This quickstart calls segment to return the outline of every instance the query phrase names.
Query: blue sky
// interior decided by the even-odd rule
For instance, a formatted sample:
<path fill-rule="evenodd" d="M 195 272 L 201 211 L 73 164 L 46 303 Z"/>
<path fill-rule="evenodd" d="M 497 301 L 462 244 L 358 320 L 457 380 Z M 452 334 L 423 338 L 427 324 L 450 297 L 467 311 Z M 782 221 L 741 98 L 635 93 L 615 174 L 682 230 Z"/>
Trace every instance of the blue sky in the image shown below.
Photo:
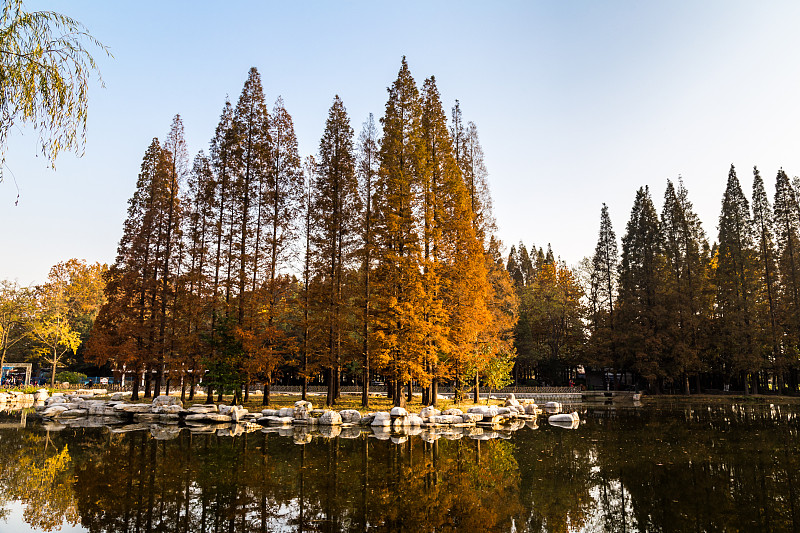
<path fill-rule="evenodd" d="M 294 121 L 302 155 L 315 154 L 333 96 L 341 95 L 357 133 L 370 111 L 379 117 L 404 54 L 418 83 L 435 74 L 446 107 L 459 98 L 466 118 L 477 123 L 486 156 L 500 236 L 508 246 L 519 241 L 552 247 L 571 265 L 594 251 L 602 202 L 608 203 L 617 236 L 622 236 L 637 187 L 648 184 L 659 207 L 666 182 L 681 175 L 711 240 L 716 236 L 720 203 L 730 164 L 735 164 L 744 189 L 750 191 L 753 165 L 758 165 L 770 190 L 780 166 L 791 176 L 800 174 L 800 33 L 800 3 L 794 2 L 384 2 L 72 2 L 26 2 L 27 9 L 53 9 L 78 19 L 114 53 L 113 60 L 97 55 L 106 87 L 92 86 L 85 157 L 61 156 L 53 172 L 37 154 L 35 132 L 14 127 L 9 144 L 6 181 L 0 185 L 0 278 L 15 278 L 24 284 L 43 281 L 51 264 L 73 257 L 112 263 L 142 156 L 152 137 L 164 138 L 174 113 L 183 117 L 190 153 L 206 150 L 227 94 L 235 102 L 251 65 L 259 68 L 269 102 L 281 95 Z M 17 185 L 22 198 L 15 208 Z"/>

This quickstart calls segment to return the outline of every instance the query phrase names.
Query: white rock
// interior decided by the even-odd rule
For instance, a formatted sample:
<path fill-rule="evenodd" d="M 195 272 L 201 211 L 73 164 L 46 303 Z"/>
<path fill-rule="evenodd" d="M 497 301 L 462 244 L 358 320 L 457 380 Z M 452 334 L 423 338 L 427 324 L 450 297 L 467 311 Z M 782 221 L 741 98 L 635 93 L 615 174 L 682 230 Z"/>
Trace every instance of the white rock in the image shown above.
<path fill-rule="evenodd" d="M 120 404 L 113 407 L 118 411 L 123 411 L 131 413 L 145 413 L 150 412 L 152 406 L 149 404 Z"/>
<path fill-rule="evenodd" d="M 481 406 L 473 406 L 468 409 L 468 413 L 475 413 L 484 415 L 484 417 L 488 416 L 493 417 L 498 415 L 498 406 Z"/>
<path fill-rule="evenodd" d="M 483 415 L 478 413 L 463 413 L 460 415 L 464 423 L 474 423 L 479 422 L 483 419 Z"/>
<path fill-rule="evenodd" d="M 274 409 L 264 409 L 260 412 L 264 417 L 273 416 L 277 416 L 278 412 L 278 410 Z"/>
<path fill-rule="evenodd" d="M 60 418 L 71 417 L 82 417 L 88 415 L 88 410 L 76 408 L 77 409 L 70 409 L 66 410 L 61 413 Z"/>
<path fill-rule="evenodd" d="M 56 418 L 60 416 L 62 412 L 66 411 L 69 409 L 62 405 L 54 405 L 47 408 L 40 414 L 44 417 L 52 418 Z"/>
<path fill-rule="evenodd" d="M 338 412 L 330 410 L 326 410 L 319 418 L 319 424 L 325 426 L 338 425 L 342 425 L 342 418 Z"/>
<path fill-rule="evenodd" d="M 391 417 L 401 417 L 408 416 L 408 412 L 405 408 L 397 406 L 392 408 L 390 414 Z"/>
<path fill-rule="evenodd" d="M 455 416 L 451 415 L 436 415 L 438 416 L 433 416 L 429 418 L 430 423 L 437 424 L 453 424 Z M 462 418 L 458 417 L 460 422 Z"/>
<path fill-rule="evenodd" d="M 218 407 L 214 404 L 194 404 L 187 409 L 193 413 L 218 413 Z"/>
<path fill-rule="evenodd" d="M 292 416 L 295 419 L 302 420 L 306 420 L 310 417 L 310 413 L 313 409 L 313 405 L 307 401 L 300 400 L 300 401 L 295 402 Z"/>
<path fill-rule="evenodd" d="M 235 422 L 239 422 L 244 420 L 247 415 L 250 414 L 248 410 L 240 406 L 232 410 L 230 415 L 232 420 Z"/>
<path fill-rule="evenodd" d="M 534 403 L 529 403 L 531 404 L 526 404 L 524 408 L 525 410 L 525 414 L 532 415 L 537 415 L 541 413 L 541 409 Z"/>
<path fill-rule="evenodd" d="M 459 416 L 463 414 L 463 413 L 464 412 L 457 408 L 449 408 L 440 414 L 447 415 Z"/>
<path fill-rule="evenodd" d="M 273 426 L 278 425 L 278 426 L 283 425 L 291 425 L 293 420 L 291 417 L 270 416 L 263 419 L 259 419 L 259 423 L 263 420 L 269 425 Z"/>
<path fill-rule="evenodd" d="M 196 413 L 187 415 L 184 418 L 186 422 L 231 422 L 231 418 L 230 416 L 218 413 Z"/>
<path fill-rule="evenodd" d="M 34 400 L 38 402 L 43 401 L 49 398 L 49 394 L 47 390 L 45 389 L 38 389 L 34 395 Z"/>
<path fill-rule="evenodd" d="M 276 416 L 283 417 L 288 417 L 293 418 L 294 414 L 294 409 L 289 407 L 285 407 L 287 408 L 282 408 L 278 411 L 278 415 Z"/>
<path fill-rule="evenodd" d="M 513 407 L 520 406 L 520 402 L 515 398 L 514 394 L 510 394 L 506 396 L 506 397 L 504 405 L 506 407 Z"/>
<path fill-rule="evenodd" d="M 424 421 L 422 417 L 416 414 L 409 414 L 409 415 L 406 420 L 408 426 L 414 426 L 418 427 L 422 425 Z"/>
<path fill-rule="evenodd" d="M 431 416 L 436 416 L 442 414 L 440 410 L 432 406 L 428 406 L 423 408 L 420 412 L 420 416 L 424 419 L 424 418 L 428 418 Z"/>
<path fill-rule="evenodd" d="M 371 426 L 375 427 L 376 426 L 391 426 L 391 416 L 389 412 L 377 412 L 374 416 Z"/>
<path fill-rule="evenodd" d="M 358 423 L 362 417 L 360 412 L 356 410 L 352 409 L 346 409 L 339 412 L 343 423 Z"/>

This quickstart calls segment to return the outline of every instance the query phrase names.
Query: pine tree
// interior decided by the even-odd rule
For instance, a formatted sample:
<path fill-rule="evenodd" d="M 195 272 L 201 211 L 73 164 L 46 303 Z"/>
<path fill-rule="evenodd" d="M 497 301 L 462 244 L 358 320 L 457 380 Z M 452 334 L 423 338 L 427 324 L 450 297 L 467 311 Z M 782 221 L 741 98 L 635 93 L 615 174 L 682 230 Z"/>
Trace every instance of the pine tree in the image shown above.
<path fill-rule="evenodd" d="M 624 341 L 619 348 L 619 358 L 614 367 L 623 370 L 632 369 L 660 389 L 665 374 L 661 366 L 664 341 L 660 326 L 659 294 L 662 290 L 663 258 L 663 247 L 658 218 L 648 187 L 638 189 L 622 245 L 622 258 L 619 269 L 619 286 L 618 307 L 620 336 Z"/>
<path fill-rule="evenodd" d="M 355 174 L 355 161 L 353 149 L 353 131 L 343 103 L 337 94 L 330 109 L 324 134 L 320 142 L 316 187 L 312 214 L 314 231 L 313 236 L 316 260 L 315 271 L 324 284 L 324 309 L 320 312 L 326 316 L 328 343 L 324 358 L 328 373 L 328 386 L 327 405 L 333 405 L 339 397 L 339 386 L 345 311 L 345 274 L 352 261 L 358 232 L 357 215 L 359 211 L 358 184 Z"/>
<path fill-rule="evenodd" d="M 592 331 L 587 350 L 593 364 L 602 367 L 607 367 L 612 365 L 614 361 L 614 353 L 613 336 L 615 320 L 614 313 L 618 274 L 618 252 L 616 236 L 612 227 L 607 206 L 604 202 L 601 211 L 600 230 L 594 254 L 591 261 L 589 288 L 589 303 Z"/>
<path fill-rule="evenodd" d="M 783 329 L 783 352 L 787 354 L 796 353 L 800 338 L 800 206 L 794 189 L 791 185 L 787 176 L 783 170 L 779 170 L 776 179 L 774 207 L 774 218 L 778 258 L 778 268 L 780 275 L 780 289 L 778 297 L 779 320 Z M 791 380 L 790 384 L 793 391 L 797 389 L 797 379 L 796 374 L 797 362 L 795 358 L 787 358 L 786 363 L 789 367 Z"/>
<path fill-rule="evenodd" d="M 364 124 L 358 141 L 357 154 L 357 174 L 359 181 L 361 204 L 363 208 L 362 227 L 361 227 L 363 291 L 362 360 L 362 407 L 369 407 L 370 365 L 371 323 L 371 274 L 374 267 L 374 230 L 373 199 L 379 167 L 378 134 L 372 113 Z"/>
<path fill-rule="evenodd" d="M 210 338 L 212 342 L 212 359 L 214 355 L 214 341 L 218 319 L 221 314 L 228 315 L 228 304 L 230 293 L 229 265 L 233 262 L 228 252 L 235 236 L 234 215 L 233 217 L 235 197 L 234 183 L 235 162 L 238 143 L 233 118 L 233 108 L 228 100 L 226 101 L 210 147 L 211 162 L 216 180 L 214 217 L 215 225 L 213 232 L 212 255 L 213 274 L 211 319 L 210 326 Z M 222 293 L 226 294 L 223 303 Z"/>
<path fill-rule="evenodd" d="M 527 286 L 533 283 L 536 277 L 536 269 L 539 264 L 543 263 L 544 259 L 543 257 L 537 259 L 536 264 L 531 258 L 524 244 L 520 241 L 518 250 L 519 256 L 519 262 L 522 278 L 523 285 Z M 536 252 L 535 246 L 531 246 L 531 250 L 532 254 Z M 541 249 L 539 255 L 541 255 Z"/>
<path fill-rule="evenodd" d="M 776 372 L 780 377 L 782 364 L 777 325 L 777 279 L 774 223 L 772 209 L 765 191 L 763 181 L 757 168 L 753 168 L 754 175 L 752 201 L 753 220 L 758 250 L 758 269 L 761 279 L 759 286 L 762 331 L 767 334 L 761 342 Z"/>
<path fill-rule="evenodd" d="M 184 247 L 186 251 L 179 289 L 179 313 L 182 324 L 179 339 L 180 352 L 184 363 L 188 365 L 190 373 L 189 400 L 193 399 L 195 381 L 202 368 L 202 356 L 206 353 L 207 346 L 204 339 L 208 329 L 207 318 L 211 309 L 207 305 L 211 299 L 208 266 L 210 259 L 210 248 L 213 241 L 215 194 L 216 182 L 209 160 L 201 150 L 195 157 L 192 168 L 187 180 L 187 187 L 183 203 L 185 207 L 183 236 L 185 241 Z M 184 383 L 182 389 L 182 397 L 186 388 Z"/>
<path fill-rule="evenodd" d="M 758 356 L 755 349 L 755 323 L 753 317 L 756 275 L 754 230 L 748 202 L 743 193 L 733 165 L 731 166 L 719 221 L 719 243 L 717 265 L 717 302 L 720 340 L 723 356 L 723 371 L 729 376 L 741 374 L 745 387 L 745 393 L 749 393 L 749 373 L 758 370 Z"/>
<path fill-rule="evenodd" d="M 376 190 L 375 215 L 375 241 L 377 249 L 375 280 L 375 333 L 391 384 L 395 404 L 403 404 L 398 386 L 411 378 L 413 370 L 420 368 L 424 355 L 424 332 L 421 321 L 422 283 L 420 269 L 423 260 L 415 214 L 420 186 L 421 167 L 424 163 L 423 146 L 421 142 L 421 104 L 418 90 L 404 57 L 398 77 L 388 90 L 389 96 L 382 121 L 383 133 L 380 150 L 380 168 Z"/>
<path fill-rule="evenodd" d="M 681 180 L 677 192 L 672 182 L 668 180 L 661 220 L 661 229 L 666 263 L 663 302 L 665 336 L 669 338 L 664 354 L 663 368 L 673 380 L 682 382 L 685 394 L 689 394 L 689 375 L 700 370 L 700 337 L 702 301 L 702 283 L 706 261 L 701 252 L 706 246 L 704 232 L 688 198 L 688 193 Z"/>
<path fill-rule="evenodd" d="M 270 137 L 270 119 L 267 109 L 260 75 L 256 68 L 251 68 L 234 111 L 232 126 L 237 133 L 237 140 L 239 144 L 234 161 L 237 196 L 235 204 L 235 218 L 239 226 L 237 247 L 238 261 L 238 324 L 243 324 L 246 316 L 254 315 L 254 310 L 247 300 L 249 292 L 255 289 L 255 277 L 259 260 L 262 196 L 268 171 L 272 141 Z"/>
<path fill-rule="evenodd" d="M 175 115 L 162 149 L 166 178 L 165 182 L 166 190 L 162 198 L 167 204 L 161 208 L 161 219 L 165 225 L 160 234 L 163 238 L 161 270 L 159 341 L 159 349 L 156 378 L 154 388 L 155 397 L 160 395 L 169 354 L 167 353 L 172 344 L 172 340 L 167 338 L 167 320 L 174 320 L 174 315 L 167 318 L 167 306 L 170 299 L 174 310 L 175 298 L 175 285 L 179 272 L 181 261 L 180 235 L 182 210 L 180 203 L 180 188 L 188 172 L 188 157 L 186 148 L 182 121 L 179 115 Z"/>
<path fill-rule="evenodd" d="M 471 121 L 464 125 L 459 101 L 457 99 L 452 111 L 452 125 L 450 130 L 456 159 L 463 177 L 473 218 L 475 232 L 481 242 L 489 238 L 489 235 L 495 230 L 495 222 L 492 212 L 492 205 L 488 182 L 488 173 L 485 166 L 483 149 L 480 143 L 476 125 Z"/>
<path fill-rule="evenodd" d="M 304 181 L 296 136 L 291 116 L 285 108 L 283 101 L 279 96 L 274 105 L 270 125 L 271 151 L 265 186 L 260 189 L 258 234 L 266 233 L 266 265 L 265 288 L 261 300 L 266 310 L 266 330 L 272 342 L 271 358 L 281 358 L 288 354 L 288 340 L 280 324 L 285 321 L 283 316 L 288 310 L 285 306 L 285 297 L 289 282 L 285 273 L 292 255 L 292 246 L 298 234 L 299 220 L 304 204 Z M 262 375 L 264 383 L 264 403 L 269 403 L 269 386 L 272 379 L 272 370 Z M 254 287 L 256 287 L 260 261 L 256 262 L 253 273 Z M 274 368 L 274 360 L 267 367 Z M 260 247 L 260 235 L 256 247 Z"/>

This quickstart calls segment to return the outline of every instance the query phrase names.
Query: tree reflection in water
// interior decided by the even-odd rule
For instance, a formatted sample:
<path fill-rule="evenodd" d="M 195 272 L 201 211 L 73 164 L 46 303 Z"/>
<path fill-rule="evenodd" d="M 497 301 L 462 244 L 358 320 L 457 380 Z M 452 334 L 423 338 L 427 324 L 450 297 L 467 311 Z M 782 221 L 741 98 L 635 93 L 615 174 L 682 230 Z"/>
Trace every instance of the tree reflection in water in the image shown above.
<path fill-rule="evenodd" d="M 235 532 L 296 531 L 621 531 L 796 531 L 800 525 L 797 479 L 793 478 L 798 468 L 797 407 L 722 403 L 709 406 L 659 403 L 660 407 L 615 410 L 597 408 L 583 412 L 584 424 L 574 431 L 551 427 L 523 428 L 510 439 L 481 440 L 453 435 L 438 439 L 413 437 L 382 440 L 349 431 L 327 438 L 308 435 L 300 432 L 292 437 L 262 431 L 233 437 L 183 430 L 172 440 L 156 440 L 149 431 L 113 433 L 107 428 L 66 429 L 49 434 L 39 427 L 0 431 L 0 503 L 19 500 L 25 507 L 24 518 L 29 526 L 50 531 L 63 523 L 79 522 L 86 530 L 109 532 L 192 531 Z"/>

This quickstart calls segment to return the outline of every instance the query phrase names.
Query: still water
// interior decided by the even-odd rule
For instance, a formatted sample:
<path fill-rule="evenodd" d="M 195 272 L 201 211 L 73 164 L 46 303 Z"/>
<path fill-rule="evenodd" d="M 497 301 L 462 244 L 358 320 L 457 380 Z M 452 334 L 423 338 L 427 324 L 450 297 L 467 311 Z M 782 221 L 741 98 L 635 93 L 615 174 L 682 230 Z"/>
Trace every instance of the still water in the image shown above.
<path fill-rule="evenodd" d="M 710 403 L 657 400 L 638 408 L 584 407 L 581 426 L 573 430 L 550 426 L 543 420 L 490 440 L 452 435 L 428 442 L 417 435 L 386 440 L 351 432 L 332 437 L 295 437 L 259 431 L 235 436 L 146 427 L 138 431 L 114 433 L 108 428 L 68 428 L 53 432 L 29 418 L 26 428 L 0 427 L 0 532 L 49 531 L 133 532 L 394 531 L 528 531 L 567 532 L 800 531 L 800 499 L 798 421 L 800 405 L 726 401 Z M 18 414 L 1 420 L 12 424 Z"/>

